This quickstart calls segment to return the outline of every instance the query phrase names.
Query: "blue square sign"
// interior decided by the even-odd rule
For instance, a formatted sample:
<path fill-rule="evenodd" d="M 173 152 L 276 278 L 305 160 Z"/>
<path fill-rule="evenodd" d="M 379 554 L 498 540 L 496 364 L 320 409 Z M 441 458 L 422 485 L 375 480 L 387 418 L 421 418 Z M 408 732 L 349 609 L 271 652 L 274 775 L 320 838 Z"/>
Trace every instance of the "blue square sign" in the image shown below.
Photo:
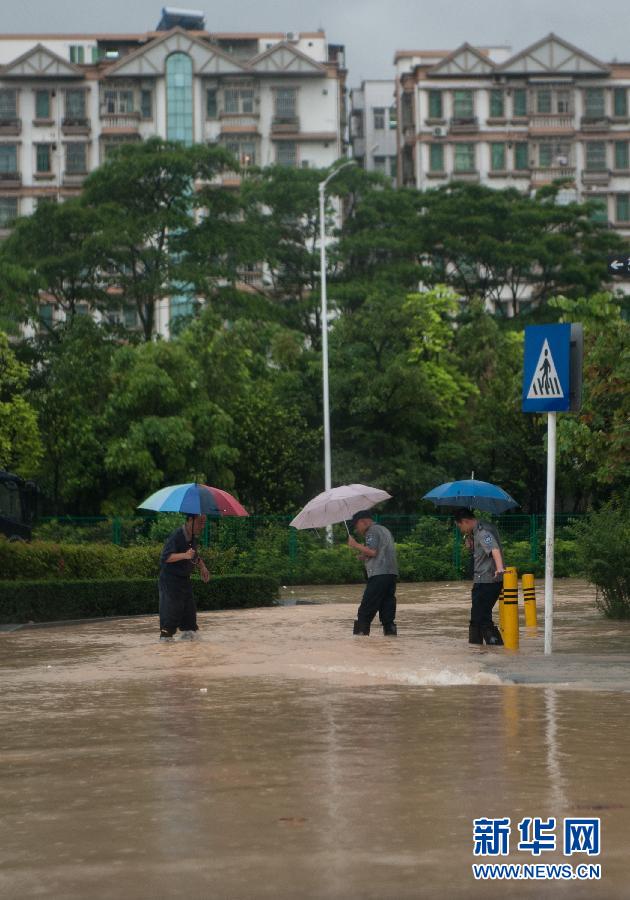
<path fill-rule="evenodd" d="M 553 325 L 529 326 L 525 328 L 525 344 L 522 405 L 523 412 L 567 411 L 570 407 L 570 348 L 571 324 L 557 324 Z"/>

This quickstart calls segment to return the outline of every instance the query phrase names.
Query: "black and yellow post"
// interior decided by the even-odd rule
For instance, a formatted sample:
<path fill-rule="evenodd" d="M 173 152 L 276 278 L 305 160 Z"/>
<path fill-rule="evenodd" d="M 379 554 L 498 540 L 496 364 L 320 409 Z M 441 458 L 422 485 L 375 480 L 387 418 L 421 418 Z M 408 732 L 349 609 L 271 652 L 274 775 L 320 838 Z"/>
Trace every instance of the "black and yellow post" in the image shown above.
<path fill-rule="evenodd" d="M 529 573 L 522 576 L 522 584 L 524 604 L 525 623 L 526 627 L 533 627 L 537 625 L 536 597 L 535 594 L 535 576 Z"/>
<path fill-rule="evenodd" d="M 516 568 L 512 567 L 505 568 L 503 579 L 503 586 L 504 628 L 502 635 L 505 647 L 509 649 L 519 649 L 519 643 L 518 589 L 518 573 Z"/>

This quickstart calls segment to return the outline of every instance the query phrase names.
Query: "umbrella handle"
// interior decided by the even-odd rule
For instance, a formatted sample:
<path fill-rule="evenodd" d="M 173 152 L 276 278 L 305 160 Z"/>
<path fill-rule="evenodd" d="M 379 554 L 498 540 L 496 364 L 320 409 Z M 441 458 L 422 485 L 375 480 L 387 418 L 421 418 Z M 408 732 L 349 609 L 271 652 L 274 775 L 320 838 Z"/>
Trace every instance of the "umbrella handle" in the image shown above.
<path fill-rule="evenodd" d="M 346 528 L 348 536 L 349 537 L 351 536 L 350 533 L 347 523 L 347 522 L 344 518 L 344 524 Z"/>

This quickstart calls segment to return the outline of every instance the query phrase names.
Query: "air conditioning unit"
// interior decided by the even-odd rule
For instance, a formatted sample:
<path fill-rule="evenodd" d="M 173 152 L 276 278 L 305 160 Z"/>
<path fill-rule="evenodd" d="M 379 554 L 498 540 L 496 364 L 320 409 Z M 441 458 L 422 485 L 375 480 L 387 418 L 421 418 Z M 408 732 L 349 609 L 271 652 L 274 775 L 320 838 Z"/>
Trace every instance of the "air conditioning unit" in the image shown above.
<path fill-rule="evenodd" d="M 295 31 L 288 31 L 285 35 L 285 40 L 288 42 L 298 42 L 300 37 L 299 32 Z"/>
<path fill-rule="evenodd" d="M 447 129 L 441 126 L 433 127 L 432 135 L 433 133 L 433 137 L 440 138 L 447 136 Z"/>

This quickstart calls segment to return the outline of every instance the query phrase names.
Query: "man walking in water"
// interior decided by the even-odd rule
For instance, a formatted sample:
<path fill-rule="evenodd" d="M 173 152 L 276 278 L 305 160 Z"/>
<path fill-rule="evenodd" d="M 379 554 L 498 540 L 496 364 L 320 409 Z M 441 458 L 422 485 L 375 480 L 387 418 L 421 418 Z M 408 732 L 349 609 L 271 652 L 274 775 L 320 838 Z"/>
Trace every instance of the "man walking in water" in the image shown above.
<path fill-rule="evenodd" d="M 481 644 L 504 645 L 499 630 L 492 622 L 492 610 L 501 592 L 504 570 L 503 555 L 498 533 L 492 524 L 477 519 L 470 509 L 460 508 L 455 513 L 455 521 L 461 533 L 465 535 L 467 548 L 473 552 L 474 564 L 471 613 L 469 632 L 469 644 Z"/>
<path fill-rule="evenodd" d="M 365 536 L 365 545 L 349 536 L 348 545 L 357 552 L 360 560 L 365 564 L 368 580 L 361 603 L 358 610 L 353 632 L 356 635 L 369 635 L 371 622 L 378 611 L 384 635 L 394 637 L 397 633 L 397 627 L 395 623 L 396 607 L 396 581 L 399 573 L 395 546 L 392 534 L 388 529 L 374 522 L 370 512 L 364 510 L 356 513 L 350 523 L 350 528 L 354 530 L 361 536 Z"/>
<path fill-rule="evenodd" d="M 209 579 L 209 572 L 196 550 L 196 539 L 202 531 L 206 521 L 206 515 L 188 515 L 184 524 L 169 535 L 164 545 L 160 559 L 159 596 L 160 640 L 171 640 L 179 627 L 182 639 L 192 639 L 198 628 L 196 620 L 196 610 L 190 577 L 197 566 L 205 584 Z"/>

